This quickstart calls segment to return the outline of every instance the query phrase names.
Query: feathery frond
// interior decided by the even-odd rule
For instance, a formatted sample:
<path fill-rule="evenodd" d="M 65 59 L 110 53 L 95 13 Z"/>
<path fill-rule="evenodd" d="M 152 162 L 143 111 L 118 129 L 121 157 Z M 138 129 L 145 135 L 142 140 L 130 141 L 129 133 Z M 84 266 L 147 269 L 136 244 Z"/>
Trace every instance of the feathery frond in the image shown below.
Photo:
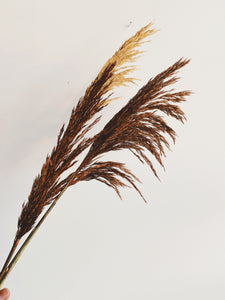
<path fill-rule="evenodd" d="M 94 116 L 98 113 L 112 100 L 111 96 L 114 88 L 129 82 L 134 82 L 134 78 L 128 76 L 135 66 L 126 66 L 126 63 L 133 63 L 141 51 L 137 48 L 142 45 L 145 39 L 154 32 L 150 23 L 137 32 L 134 36 L 127 40 L 120 48 L 105 64 L 95 79 L 87 89 L 84 95 L 79 101 L 76 107 L 72 111 L 70 119 L 66 129 L 62 127 L 58 137 L 57 144 L 53 149 L 51 155 L 48 155 L 40 173 L 35 179 L 27 202 L 23 207 L 18 223 L 18 227 L 16 239 L 20 238 L 31 229 L 42 212 L 44 207 L 52 202 L 59 194 L 61 190 L 68 183 L 61 179 L 62 174 L 70 168 L 77 162 L 76 159 L 78 155 L 91 145 L 96 137 L 88 138 L 85 137 L 88 131 L 101 119 Z"/>
<path fill-rule="evenodd" d="M 138 31 L 134 36 L 127 40 L 111 58 L 107 61 L 76 106 L 72 111 L 67 127 L 63 125 L 58 136 L 57 143 L 43 165 L 40 174 L 35 178 L 27 202 L 22 205 L 22 211 L 18 221 L 17 231 L 13 245 L 0 274 L 0 286 L 37 230 L 66 189 L 80 181 L 87 181 L 95 179 L 114 189 L 120 197 L 120 188 L 130 186 L 134 188 L 146 202 L 136 183 L 141 181 L 122 163 L 111 161 L 101 161 L 101 156 L 111 151 L 127 149 L 133 153 L 142 163 L 146 163 L 151 169 L 157 178 L 157 173 L 150 158 L 149 152 L 163 168 L 162 156 L 165 156 L 165 148 L 169 148 L 168 136 L 175 142 L 176 132 L 165 122 L 164 115 L 174 118 L 181 122 L 185 121 L 185 116 L 179 105 L 189 95 L 190 91 L 175 92 L 166 88 L 177 81 L 176 72 L 190 61 L 181 59 L 167 69 L 148 81 L 136 94 L 105 126 L 96 136 L 87 137 L 87 133 L 97 124 L 101 117 L 100 111 L 113 100 L 113 91 L 115 87 L 135 82 L 135 78 L 131 77 L 129 73 L 135 69 L 134 61 L 142 52 L 139 48 L 154 31 L 151 23 Z M 78 161 L 78 157 L 84 150 L 90 148 L 81 164 L 73 172 L 72 168 Z M 23 244 L 14 256 L 14 253 L 22 237 L 30 232 Z M 61 179 L 66 171 L 71 171 L 67 178 Z M 49 206 L 42 216 L 43 210 L 48 204 Z M 40 221 L 36 222 L 41 215 Z"/>
<path fill-rule="evenodd" d="M 167 140 L 166 135 L 170 137 L 175 142 L 176 133 L 166 122 L 159 112 L 161 112 L 182 122 L 184 121 L 185 117 L 184 113 L 177 104 L 184 101 L 186 96 L 190 95 L 190 91 L 175 92 L 166 90 L 168 86 L 176 82 L 178 79 L 175 75 L 178 70 L 187 64 L 190 60 L 180 59 L 173 65 L 152 79 L 138 91 L 136 95 L 111 119 L 97 136 L 84 160 L 78 170 L 69 176 L 65 181 L 68 181 L 73 175 L 75 179 L 69 183 L 71 185 L 77 182 L 77 180 L 84 180 L 97 179 L 111 186 L 118 192 L 118 188 L 123 186 L 118 177 L 125 179 L 136 188 L 139 193 L 143 197 L 140 192 L 134 184 L 134 175 L 122 165 L 117 164 L 116 170 L 112 162 L 103 163 L 98 161 L 98 156 L 108 152 L 125 149 L 129 150 L 143 163 L 147 163 L 157 178 L 157 173 L 150 159 L 145 153 L 146 150 L 151 153 L 163 168 L 162 156 L 165 156 L 165 147 L 169 149 L 169 143 Z M 101 169 L 103 164 L 104 170 Z M 118 172 L 119 168 L 122 173 Z"/>

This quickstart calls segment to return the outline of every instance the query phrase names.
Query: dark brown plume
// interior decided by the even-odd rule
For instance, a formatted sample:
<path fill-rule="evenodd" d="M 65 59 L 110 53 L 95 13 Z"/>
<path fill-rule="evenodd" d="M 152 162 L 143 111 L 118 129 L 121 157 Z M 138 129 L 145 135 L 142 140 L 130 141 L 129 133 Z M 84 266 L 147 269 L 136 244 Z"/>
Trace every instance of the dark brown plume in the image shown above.
<path fill-rule="evenodd" d="M 162 157 L 165 153 L 165 147 L 169 148 L 169 143 L 166 138 L 166 135 L 170 136 L 175 143 L 175 132 L 165 121 L 163 117 L 159 114 L 160 112 L 172 117 L 182 122 L 184 121 L 185 115 L 178 105 L 180 102 L 184 101 L 186 96 L 190 95 L 190 91 L 173 92 L 166 89 L 166 88 L 177 81 L 175 74 L 181 68 L 187 64 L 190 60 L 181 59 L 173 65 L 152 79 L 138 91 L 136 95 L 109 121 L 101 132 L 97 136 L 84 160 L 78 170 L 73 173 L 74 179 L 70 182 L 70 186 L 80 180 L 85 180 L 96 179 L 105 183 L 115 189 L 119 195 L 118 187 L 124 186 L 119 178 L 124 179 L 134 187 L 140 194 L 143 197 L 133 181 L 137 178 L 121 164 L 113 162 L 102 162 L 98 161 L 98 157 L 106 152 L 125 149 L 129 149 L 141 162 L 149 165 L 156 177 L 159 177 L 149 157 L 145 154 L 145 150 L 149 151 L 163 167 Z M 65 181 L 71 180 L 71 174 Z"/>

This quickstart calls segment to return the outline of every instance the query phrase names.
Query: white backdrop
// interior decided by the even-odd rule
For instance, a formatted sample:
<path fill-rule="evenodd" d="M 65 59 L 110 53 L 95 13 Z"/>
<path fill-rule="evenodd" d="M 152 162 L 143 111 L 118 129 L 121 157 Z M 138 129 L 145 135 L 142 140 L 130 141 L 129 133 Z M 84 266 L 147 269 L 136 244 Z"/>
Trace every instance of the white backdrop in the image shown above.
<path fill-rule="evenodd" d="M 150 78 L 172 64 L 182 56 L 192 59 L 191 63 L 180 72 L 181 78 L 178 89 L 191 89 L 194 93 L 183 106 L 188 120 L 184 126 L 174 121 L 173 125 L 178 134 L 177 142 L 164 160 L 166 172 L 157 167 L 162 182 L 157 181 L 151 172 L 125 151 L 118 153 L 117 159 L 126 162 L 144 182 L 140 188 L 150 204 L 145 204 L 134 190 L 122 190 L 124 200 L 120 201 L 114 191 L 97 182 L 81 183 L 67 191 L 30 244 L 5 283 L 11 291 L 11 300 L 79 299 L 118 300 L 174 300 L 225 299 L 225 207 L 224 203 L 225 155 L 224 128 L 225 98 L 224 85 L 225 21 L 224 14 L 225 4 L 223 0 L 205 1 L 161 0 L 115 1 L 29 0 L 1 1 L 0 31 L 0 98 L 0 171 L 1 189 L 0 212 L 0 266 L 4 261 L 12 244 L 22 203 L 26 200 L 34 178 L 40 170 L 46 156 L 53 146 L 62 123 L 67 121 L 71 110 L 104 63 L 125 40 L 150 21 L 154 21 L 154 27 L 159 30 L 152 38 L 152 42 L 145 47 L 148 52 L 137 62 L 138 68 L 135 76 L 141 79 L 137 86 L 128 86 L 117 92 L 121 99 L 112 104 L 103 117 L 107 120 L 117 110 Z"/>

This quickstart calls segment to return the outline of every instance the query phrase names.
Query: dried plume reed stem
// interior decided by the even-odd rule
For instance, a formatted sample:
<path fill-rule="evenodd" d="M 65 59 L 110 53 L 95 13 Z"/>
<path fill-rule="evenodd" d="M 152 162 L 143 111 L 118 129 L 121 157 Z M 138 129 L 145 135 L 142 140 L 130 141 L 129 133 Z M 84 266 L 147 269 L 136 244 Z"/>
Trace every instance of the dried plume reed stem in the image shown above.
<path fill-rule="evenodd" d="M 113 188 L 120 197 L 119 187 L 133 186 L 145 201 L 135 182 L 140 180 L 122 163 L 111 161 L 101 161 L 99 156 L 110 151 L 129 149 L 141 162 L 149 165 L 156 177 L 158 176 L 152 163 L 145 153 L 148 150 L 163 167 L 161 156 L 165 155 L 164 147 L 169 148 L 169 143 L 164 135 L 170 136 L 175 142 L 175 132 L 165 121 L 159 113 L 163 113 L 183 122 L 185 118 L 183 111 L 177 106 L 191 93 L 188 91 L 174 92 L 165 88 L 177 81 L 176 72 L 188 63 L 188 60 L 180 59 L 173 65 L 149 81 L 137 93 L 104 127 L 97 135 L 87 138 L 87 134 L 100 119 L 99 112 L 113 100 L 112 92 L 115 87 L 135 82 L 135 78 L 128 76 L 135 69 L 134 61 L 142 52 L 139 48 L 154 31 L 150 23 L 125 42 L 120 48 L 105 64 L 95 79 L 87 89 L 83 97 L 79 100 L 77 105 L 72 111 L 67 127 L 63 125 L 58 136 L 57 143 L 43 165 L 40 173 L 35 179 L 27 202 L 23 204 L 22 211 L 18 221 L 18 226 L 13 245 L 0 274 L 0 285 L 8 275 L 32 237 L 67 188 L 81 181 L 95 179 Z M 79 166 L 65 178 L 61 178 L 65 171 L 71 169 L 77 162 L 77 156 L 89 147 L 89 151 Z M 22 237 L 29 232 L 30 233 L 16 254 L 14 254 Z M 42 213 L 46 206 L 49 206 L 45 213 Z M 36 220 L 41 217 L 37 225 Z"/>

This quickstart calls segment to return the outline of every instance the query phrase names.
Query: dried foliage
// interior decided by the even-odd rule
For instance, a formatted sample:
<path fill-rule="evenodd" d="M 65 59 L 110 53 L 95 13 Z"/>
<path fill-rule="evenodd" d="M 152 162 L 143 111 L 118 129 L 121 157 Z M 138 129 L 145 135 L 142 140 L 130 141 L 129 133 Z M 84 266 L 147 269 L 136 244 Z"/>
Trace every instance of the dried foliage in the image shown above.
<path fill-rule="evenodd" d="M 155 31 L 151 27 L 151 23 L 137 32 L 134 36 L 127 40 L 120 48 L 105 64 L 95 79 L 87 89 L 84 96 L 80 99 L 76 107 L 72 111 L 70 119 L 66 129 L 63 126 L 58 137 L 57 144 L 53 149 L 51 155 L 47 156 L 46 160 L 42 168 L 41 172 L 34 181 L 27 203 L 23 204 L 23 208 L 18 223 L 18 229 L 16 235 L 16 239 L 20 238 L 30 230 L 46 205 L 48 205 L 59 195 L 63 188 L 68 184 L 68 180 L 61 180 L 61 175 L 75 164 L 77 156 L 88 147 L 91 145 L 95 137 L 89 138 L 85 137 L 87 133 L 99 120 L 101 116 L 96 116 L 109 102 L 113 100 L 112 95 L 112 89 L 136 80 L 128 75 L 135 69 L 134 61 L 142 52 L 137 48 L 144 43 L 146 38 L 150 36 Z"/>
<path fill-rule="evenodd" d="M 150 159 L 146 154 L 145 150 L 149 151 L 162 166 L 164 165 L 161 158 L 165 153 L 164 147 L 169 148 L 169 143 L 166 138 L 166 133 L 175 142 L 175 132 L 165 121 L 159 112 L 163 113 L 183 122 L 185 118 L 183 111 L 178 106 L 190 93 L 189 91 L 175 92 L 165 89 L 177 81 L 175 74 L 182 67 L 187 64 L 188 60 L 182 59 L 149 81 L 137 93 L 106 125 L 102 131 L 94 137 L 86 138 L 87 132 L 99 121 L 100 117 L 96 115 L 112 100 L 112 88 L 119 86 L 135 80 L 127 75 L 134 69 L 134 65 L 126 65 L 133 62 L 141 52 L 138 48 L 150 34 L 154 32 L 150 24 L 144 27 L 122 45 L 118 51 L 108 60 L 71 113 L 70 119 L 66 129 L 62 128 L 58 137 L 57 144 L 47 157 L 40 174 L 35 178 L 27 203 L 23 207 L 18 223 L 18 229 L 16 235 L 16 240 L 31 230 L 46 205 L 51 204 L 60 194 L 63 190 L 79 181 L 95 179 L 106 184 L 114 189 L 120 197 L 119 187 L 133 186 L 145 201 L 135 182 L 139 179 L 121 163 L 110 161 L 104 162 L 100 160 L 99 156 L 110 151 L 128 149 L 143 163 L 147 163 L 158 178 L 156 171 Z M 78 168 L 63 180 L 60 176 L 77 162 L 77 156 L 91 145 L 88 153 Z"/>
<path fill-rule="evenodd" d="M 169 148 L 168 136 L 175 142 L 176 133 L 167 123 L 164 118 L 165 114 L 182 122 L 185 120 L 185 116 L 179 105 L 191 93 L 187 91 L 176 92 L 168 87 L 177 81 L 176 72 L 187 64 L 189 60 L 181 59 L 161 73 L 147 82 L 136 94 L 105 126 L 99 133 L 91 137 L 87 135 L 100 119 L 102 109 L 113 100 L 113 88 L 134 82 L 136 78 L 130 77 L 130 72 L 135 69 L 134 61 L 142 52 L 139 48 L 154 31 L 149 23 L 123 44 L 120 48 L 105 64 L 95 79 L 87 89 L 83 97 L 79 100 L 77 105 L 72 111 L 67 127 L 63 125 L 58 136 L 57 143 L 43 165 L 40 173 L 35 179 L 27 202 L 23 204 L 22 211 L 18 221 L 18 227 L 13 245 L 0 274 L 0 286 L 37 229 L 66 189 L 80 181 L 87 181 L 95 179 L 114 189 L 121 198 L 119 188 L 131 186 L 144 198 L 136 184 L 140 180 L 122 163 L 111 161 L 102 161 L 101 156 L 110 151 L 128 149 L 143 163 L 147 164 L 157 178 L 158 176 L 152 162 L 152 156 L 163 168 L 162 156 L 165 156 L 165 148 Z M 78 155 L 88 148 L 87 154 L 74 172 L 74 166 L 78 161 Z M 31 232 L 15 255 L 13 255 L 22 237 L 29 232 Z M 62 177 L 68 169 L 71 173 L 66 178 Z M 43 210 L 47 205 L 51 205 L 43 215 Z M 42 216 L 41 220 L 35 225 L 37 218 Z"/>

